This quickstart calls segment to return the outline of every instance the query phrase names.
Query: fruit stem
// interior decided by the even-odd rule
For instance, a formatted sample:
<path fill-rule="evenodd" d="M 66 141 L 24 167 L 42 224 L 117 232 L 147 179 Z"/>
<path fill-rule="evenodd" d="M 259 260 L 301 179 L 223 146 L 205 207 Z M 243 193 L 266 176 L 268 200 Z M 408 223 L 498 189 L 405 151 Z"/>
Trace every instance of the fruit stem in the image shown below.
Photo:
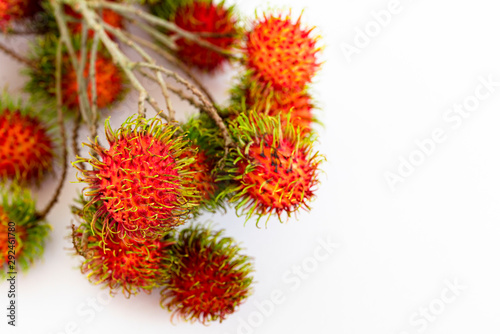
<path fill-rule="evenodd" d="M 15 52 L 10 48 L 1 43 L 0 44 L 0 50 L 2 51 L 9 56 L 13 58 L 19 62 L 29 67 L 35 71 L 39 70 L 36 64 L 25 58 Z"/>

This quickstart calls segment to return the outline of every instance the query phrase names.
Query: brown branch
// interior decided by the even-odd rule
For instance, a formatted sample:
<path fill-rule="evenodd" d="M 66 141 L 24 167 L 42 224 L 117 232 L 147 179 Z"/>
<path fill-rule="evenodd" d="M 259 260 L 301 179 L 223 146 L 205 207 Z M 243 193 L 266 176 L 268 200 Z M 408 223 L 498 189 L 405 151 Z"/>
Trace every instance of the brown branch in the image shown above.
<path fill-rule="evenodd" d="M 23 57 L 15 52 L 5 45 L 1 43 L 0 44 L 0 50 L 2 51 L 9 56 L 13 58 L 19 62 L 27 66 L 36 71 L 38 71 L 39 70 L 36 64 L 33 62 Z"/>
<path fill-rule="evenodd" d="M 58 185 L 54 194 L 52 198 L 47 205 L 43 211 L 38 215 L 40 219 L 46 218 L 46 216 L 57 202 L 65 181 L 67 173 L 67 141 L 64 122 L 64 118 L 62 109 L 63 107 L 62 101 L 61 82 L 62 44 L 62 41 L 63 40 L 59 39 L 56 55 L 56 95 L 57 105 L 58 125 L 63 146 L 63 151 L 62 155 L 63 161 L 63 168 L 61 176 Z"/>
<path fill-rule="evenodd" d="M 72 139 L 72 147 L 75 156 L 80 156 L 80 149 L 78 143 L 78 139 L 79 131 L 81 127 L 82 120 L 81 115 L 82 114 L 78 113 L 74 121 L 74 124 L 71 141 Z M 78 167 L 83 170 L 85 169 L 83 163 L 79 161 L 78 166 Z"/>

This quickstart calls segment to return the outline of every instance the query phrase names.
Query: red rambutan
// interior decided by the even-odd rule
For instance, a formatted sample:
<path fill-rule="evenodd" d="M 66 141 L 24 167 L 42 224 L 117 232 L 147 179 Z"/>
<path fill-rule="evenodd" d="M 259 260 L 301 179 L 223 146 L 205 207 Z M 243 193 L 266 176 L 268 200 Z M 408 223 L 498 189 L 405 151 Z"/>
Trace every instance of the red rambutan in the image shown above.
<path fill-rule="evenodd" d="M 239 255 L 240 249 L 231 238 L 221 237 L 223 231 L 214 232 L 206 228 L 198 227 L 189 227 L 179 232 L 177 242 L 170 247 L 170 255 L 165 259 L 170 271 L 165 288 L 161 293 L 161 305 L 173 311 L 172 318 L 177 316 L 184 320 L 197 321 L 204 323 L 218 320 L 222 322 L 228 315 L 233 313 L 240 304 L 252 293 L 250 287 L 252 280 L 250 274 L 252 270 L 250 260 L 247 256 Z"/>
<path fill-rule="evenodd" d="M 240 145 L 231 159 L 231 166 L 228 171 L 228 176 L 237 184 L 226 191 L 232 192 L 230 202 L 237 202 L 236 209 L 244 212 L 248 219 L 254 214 L 258 215 L 257 225 L 261 217 L 268 215 L 268 219 L 274 212 L 281 221 L 281 215 L 284 211 L 288 217 L 294 212 L 303 207 L 309 209 L 308 202 L 313 198 L 315 188 L 318 183 L 318 167 L 322 159 L 317 153 L 313 152 L 312 137 L 301 138 L 300 129 L 295 129 L 288 120 L 282 129 L 280 117 L 263 116 L 250 112 L 249 116 L 242 114 L 230 124 L 230 129 Z"/>
<path fill-rule="evenodd" d="M 274 89 L 283 91 L 290 90 L 302 90 L 309 83 L 319 67 L 316 55 L 319 50 L 316 46 L 316 39 L 310 36 L 312 29 L 305 30 L 301 28 L 300 18 L 294 23 L 290 17 L 275 16 L 269 15 L 254 24 L 253 29 L 247 35 L 246 55 L 248 67 L 252 70 L 254 78 L 264 84 L 270 83 Z"/>
<path fill-rule="evenodd" d="M 223 7 L 223 3 L 218 5 L 211 1 L 195 0 L 178 7 L 172 20 L 178 26 L 186 31 L 198 33 L 202 32 L 223 36 L 205 37 L 201 38 L 223 50 L 229 50 L 234 46 L 237 41 L 237 37 L 236 20 L 233 14 L 232 8 L 227 9 Z M 227 57 L 216 51 L 210 50 L 205 47 L 185 38 L 178 38 L 176 41 L 178 55 L 181 60 L 191 66 L 196 67 L 204 71 L 212 72 L 221 67 L 227 61 Z"/>
<path fill-rule="evenodd" d="M 5 94 L 0 97 L 0 178 L 7 179 L 12 179 L 22 184 L 32 181 L 40 181 L 42 177 L 52 170 L 54 155 L 54 142 L 49 134 L 48 129 L 39 117 L 33 113 L 31 109 L 22 107 L 18 104 L 13 103 L 8 96 Z"/>
<path fill-rule="evenodd" d="M 108 286 L 112 294 L 121 289 L 124 295 L 128 297 L 143 291 L 148 293 L 154 288 L 159 286 L 165 281 L 166 271 L 162 262 L 167 254 L 167 249 L 174 242 L 166 238 L 152 240 L 146 239 L 122 239 L 111 233 L 104 237 L 92 234 L 91 223 L 98 208 L 103 203 L 97 202 L 87 209 L 73 208 L 74 213 L 82 219 L 81 225 L 73 231 L 72 237 L 76 251 L 85 257 L 81 267 L 82 273 L 87 274 L 89 281 L 95 284 L 102 284 Z"/>
<path fill-rule="evenodd" d="M 192 150 L 184 154 L 183 157 L 188 158 L 191 156 L 194 158 L 194 162 L 189 166 L 189 170 L 193 173 L 193 183 L 201 197 L 201 201 L 210 200 L 215 193 L 215 181 L 213 176 L 212 171 L 214 167 L 213 161 L 207 156 L 207 154 L 198 147 L 192 144 L 191 148 Z"/>
<path fill-rule="evenodd" d="M 98 158 L 82 159 L 76 162 L 88 162 L 93 166 L 93 170 L 80 170 L 84 177 L 81 181 L 89 183 L 84 195 L 91 197 L 89 205 L 101 200 L 103 204 L 96 212 L 94 220 L 103 217 L 103 229 L 113 233 L 118 233 L 119 238 L 133 238 L 137 239 L 161 237 L 172 228 L 181 224 L 188 218 L 192 209 L 199 205 L 199 196 L 193 183 L 193 174 L 189 166 L 195 159 L 182 157 L 185 151 L 190 150 L 190 144 L 186 137 L 177 134 L 174 126 L 161 123 L 157 117 L 149 120 L 131 117 L 115 132 L 111 130 L 108 119 L 105 126 L 109 150 L 96 143 L 87 145 L 97 153 Z"/>
<path fill-rule="evenodd" d="M 17 187 L 13 187 L 10 189 L 1 191 L 0 206 L 0 276 L 9 271 L 9 262 L 14 265 L 15 270 L 27 270 L 32 263 L 43 254 L 44 243 L 50 229 L 49 225 L 44 222 L 39 220 L 36 211 L 35 204 L 28 190 L 23 190 Z"/>

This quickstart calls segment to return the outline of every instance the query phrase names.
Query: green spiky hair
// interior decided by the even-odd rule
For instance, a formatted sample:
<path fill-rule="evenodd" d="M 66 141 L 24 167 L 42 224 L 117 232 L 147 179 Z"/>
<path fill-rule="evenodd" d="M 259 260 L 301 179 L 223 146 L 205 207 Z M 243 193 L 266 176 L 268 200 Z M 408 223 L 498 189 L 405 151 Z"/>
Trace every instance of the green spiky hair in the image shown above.
<path fill-rule="evenodd" d="M 52 172 L 55 157 L 59 156 L 57 135 L 55 137 L 54 109 L 40 105 L 34 106 L 13 98 L 5 91 L 0 96 L 0 179 L 4 181 L 9 179 L 23 185 L 33 182 L 39 184 L 41 180 Z"/>
<path fill-rule="evenodd" d="M 177 242 L 170 247 L 169 255 L 165 261 L 167 267 L 172 268 L 164 289 L 161 293 L 161 305 L 173 312 L 172 319 L 176 316 L 184 320 L 206 323 L 212 321 L 222 321 L 236 309 L 251 293 L 251 286 L 253 279 L 250 274 L 253 270 L 250 258 L 240 254 L 241 249 L 232 238 L 222 236 L 223 231 L 213 231 L 209 228 L 198 226 L 191 226 L 180 231 L 176 237 Z"/>
<path fill-rule="evenodd" d="M 73 164 L 81 173 L 83 177 L 78 180 L 89 184 L 84 190 L 84 195 L 91 197 L 88 206 L 101 200 L 103 204 L 95 214 L 91 228 L 96 228 L 95 221 L 100 217 L 104 218 L 102 230 L 107 233 L 118 234 L 121 239 L 130 238 L 159 238 L 174 227 L 183 224 L 190 216 L 191 211 L 199 205 L 200 197 L 193 182 L 193 173 L 189 167 L 194 161 L 193 155 L 183 156 L 187 151 L 192 150 L 190 141 L 183 135 L 179 135 L 175 126 L 162 123 L 158 117 L 147 120 L 135 115 L 127 119 L 117 131 L 112 130 L 108 119 L 104 125 L 109 148 L 104 148 L 96 142 L 86 145 L 97 154 L 89 159 L 80 158 Z M 92 170 L 82 170 L 77 165 L 81 162 L 86 162 L 93 166 Z"/>
<path fill-rule="evenodd" d="M 112 234 L 103 237 L 93 231 L 102 229 L 103 217 L 98 218 L 94 224 L 100 228 L 92 229 L 92 222 L 103 202 L 96 202 L 89 206 L 87 201 L 80 197 L 76 205 L 71 208 L 80 223 L 79 227 L 73 227 L 72 238 L 76 253 L 84 257 L 81 267 L 82 273 L 86 274 L 91 283 L 104 286 L 110 289 L 110 293 L 114 294 L 121 290 L 126 297 L 142 292 L 149 293 L 155 288 L 161 286 L 165 281 L 169 271 L 162 261 L 168 256 L 168 247 L 174 243 L 173 239 L 169 236 L 154 240 L 145 239 L 141 240 L 129 240 L 125 241 Z"/>
<path fill-rule="evenodd" d="M 270 218 L 274 214 L 282 221 L 281 217 L 284 212 L 288 218 L 300 208 L 309 209 L 309 202 L 314 196 L 314 192 L 318 183 L 318 167 L 323 159 L 318 153 L 313 150 L 314 136 L 303 138 L 300 134 L 300 129 L 295 129 L 288 119 L 283 127 L 279 115 L 275 117 L 260 115 L 251 112 L 247 115 L 242 113 L 234 120 L 230 122 L 229 130 L 237 143 L 237 149 L 232 152 L 227 163 L 227 175 L 221 178 L 234 182 L 221 195 L 226 195 L 230 197 L 230 202 L 236 203 L 236 210 L 238 215 L 245 215 L 248 221 L 252 216 L 257 216 L 257 225 L 262 217 Z"/>
<path fill-rule="evenodd" d="M 2 253 L 0 259 L 0 276 L 4 276 L 8 272 L 27 271 L 31 264 L 36 260 L 42 257 L 45 243 L 50 227 L 46 222 L 39 219 L 36 211 L 35 202 L 32 198 L 29 190 L 12 185 L 9 189 L 1 189 L 0 194 L 1 203 L 0 210 L 0 248 Z M 9 255 L 13 255 L 15 251 L 14 263 Z M 15 224 L 15 232 L 10 229 Z M 15 239 L 15 245 L 11 240 Z"/>

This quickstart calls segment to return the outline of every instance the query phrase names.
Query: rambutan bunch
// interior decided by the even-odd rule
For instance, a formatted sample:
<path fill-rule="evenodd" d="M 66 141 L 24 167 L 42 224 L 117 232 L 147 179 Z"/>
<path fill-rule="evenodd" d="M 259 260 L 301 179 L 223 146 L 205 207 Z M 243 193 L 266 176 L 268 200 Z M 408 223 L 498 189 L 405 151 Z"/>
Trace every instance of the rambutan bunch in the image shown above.
<path fill-rule="evenodd" d="M 283 212 L 289 217 L 294 212 L 301 208 L 309 209 L 309 202 L 314 196 L 314 192 L 318 183 L 318 168 L 323 158 L 313 148 L 314 137 L 302 137 L 299 129 L 295 129 L 288 118 L 283 128 L 281 118 L 256 114 L 250 111 L 249 115 L 240 114 L 234 121 L 230 122 L 230 131 L 238 144 L 237 148 L 229 158 L 227 173 L 223 178 L 231 180 L 235 183 L 225 190 L 225 194 L 230 196 L 230 202 L 236 203 L 236 212 L 241 212 L 248 218 L 257 215 L 257 226 L 260 219 L 266 215 L 269 219 L 273 213 L 281 220 Z"/>
<path fill-rule="evenodd" d="M 73 207 L 73 212 L 80 221 L 80 225 L 73 229 L 72 238 L 76 252 L 85 258 L 81 266 L 82 273 L 86 274 L 91 283 L 108 287 L 113 295 L 120 290 L 127 297 L 134 295 L 142 291 L 148 293 L 154 288 L 163 284 L 169 271 L 162 262 L 168 255 L 168 247 L 175 242 L 167 237 L 155 239 L 120 239 L 117 234 L 109 233 L 103 236 L 93 231 L 103 230 L 102 225 L 103 218 L 99 217 L 93 222 L 99 209 L 104 204 L 101 202 L 95 202 L 91 205 L 82 199 L 78 202 L 83 206 Z"/>
<path fill-rule="evenodd" d="M 96 142 L 86 145 L 96 153 L 95 157 L 87 159 L 81 158 L 73 164 L 82 174 L 80 181 L 88 184 L 83 194 L 90 197 L 89 206 L 99 201 L 103 203 L 96 212 L 91 228 L 96 229 L 95 222 L 99 217 L 103 219 L 101 234 L 115 234 L 125 241 L 129 239 L 160 238 L 173 228 L 184 223 L 190 216 L 191 211 L 196 209 L 200 201 L 200 196 L 193 182 L 194 178 L 190 165 L 194 163 L 193 154 L 185 153 L 192 151 L 190 141 L 183 135 L 179 135 L 175 126 L 162 123 L 157 117 L 147 120 L 140 117 L 132 116 L 126 120 L 118 130 L 112 131 L 108 119 L 104 125 L 109 148 L 103 147 Z M 81 162 L 86 162 L 93 166 L 93 170 L 83 170 L 76 166 Z"/>
<path fill-rule="evenodd" d="M 251 284 L 253 279 L 250 275 L 252 267 L 249 257 L 240 254 L 241 248 L 230 238 L 222 236 L 223 231 L 216 232 L 204 227 L 196 226 L 191 226 L 179 232 L 176 238 L 176 243 L 169 248 L 169 255 L 165 260 L 166 266 L 171 269 L 165 287 L 161 293 L 161 305 L 173 312 L 172 319 L 176 316 L 187 321 L 198 321 L 205 324 L 211 321 L 222 321 L 236 309 L 251 293 Z"/>
<path fill-rule="evenodd" d="M 25 89 L 36 98 L 42 98 L 46 100 L 54 100 L 56 91 L 55 86 L 56 50 L 57 44 L 55 36 L 51 35 L 40 38 L 32 45 L 29 56 L 33 63 L 37 65 L 38 69 L 28 69 L 24 72 L 30 77 Z M 95 74 L 97 94 L 97 104 L 98 108 L 109 108 L 122 99 L 127 89 L 124 76 L 121 70 L 114 64 L 110 55 L 103 50 L 99 50 L 97 54 L 95 70 Z M 62 92 L 63 105 L 68 109 L 73 111 L 79 109 L 79 99 L 78 92 L 77 73 L 72 64 L 68 55 L 64 53 L 62 61 L 62 84 L 61 88 Z M 87 81 L 87 95 L 90 101 L 92 97 L 92 92 L 91 80 L 89 79 L 90 69 L 90 52 L 87 56 L 86 66 L 84 70 L 84 77 Z M 77 48 L 78 57 L 82 56 Z"/>
<path fill-rule="evenodd" d="M 254 23 L 253 29 L 247 34 L 245 51 L 246 65 L 250 69 L 253 80 L 257 80 L 264 85 L 270 84 L 273 89 L 279 91 L 291 91 L 303 90 L 311 81 L 319 67 L 317 55 L 320 49 L 316 45 L 317 39 L 311 36 L 312 29 L 302 28 L 300 18 L 294 22 L 290 16 L 276 15 L 265 15 L 263 18 Z"/>
<path fill-rule="evenodd" d="M 50 229 L 50 226 L 44 221 L 40 221 L 36 212 L 35 203 L 28 190 L 22 189 L 16 186 L 13 186 L 8 189 L 2 189 L 0 192 L 0 266 L 0 277 L 9 271 L 9 261 L 14 260 L 16 270 L 27 270 L 32 263 L 43 255 L 44 245 Z"/>
<path fill-rule="evenodd" d="M 44 109 L 37 111 L 31 106 L 24 106 L 19 102 L 15 102 L 5 91 L 0 97 L 0 179 L 6 180 L 9 179 L 21 184 L 26 184 L 33 181 L 39 183 L 43 177 L 52 171 L 54 162 L 56 147 L 55 141 L 52 135 L 53 126 L 45 120 L 50 116 L 50 112 Z"/>
<path fill-rule="evenodd" d="M 212 44 L 220 49 L 229 51 L 237 45 L 240 39 L 240 30 L 237 25 L 237 20 L 233 7 L 226 7 L 224 3 L 216 4 L 211 0 L 160 0 L 158 1 L 151 1 L 151 10 L 153 14 L 159 17 L 173 22 L 180 28 L 189 32 L 210 34 L 213 36 L 199 37 L 203 40 Z M 222 67 L 222 65 L 228 61 L 228 57 L 224 54 L 210 49 L 184 37 L 180 37 L 175 40 L 177 48 L 176 52 L 181 61 L 200 70 L 211 73 Z"/>

